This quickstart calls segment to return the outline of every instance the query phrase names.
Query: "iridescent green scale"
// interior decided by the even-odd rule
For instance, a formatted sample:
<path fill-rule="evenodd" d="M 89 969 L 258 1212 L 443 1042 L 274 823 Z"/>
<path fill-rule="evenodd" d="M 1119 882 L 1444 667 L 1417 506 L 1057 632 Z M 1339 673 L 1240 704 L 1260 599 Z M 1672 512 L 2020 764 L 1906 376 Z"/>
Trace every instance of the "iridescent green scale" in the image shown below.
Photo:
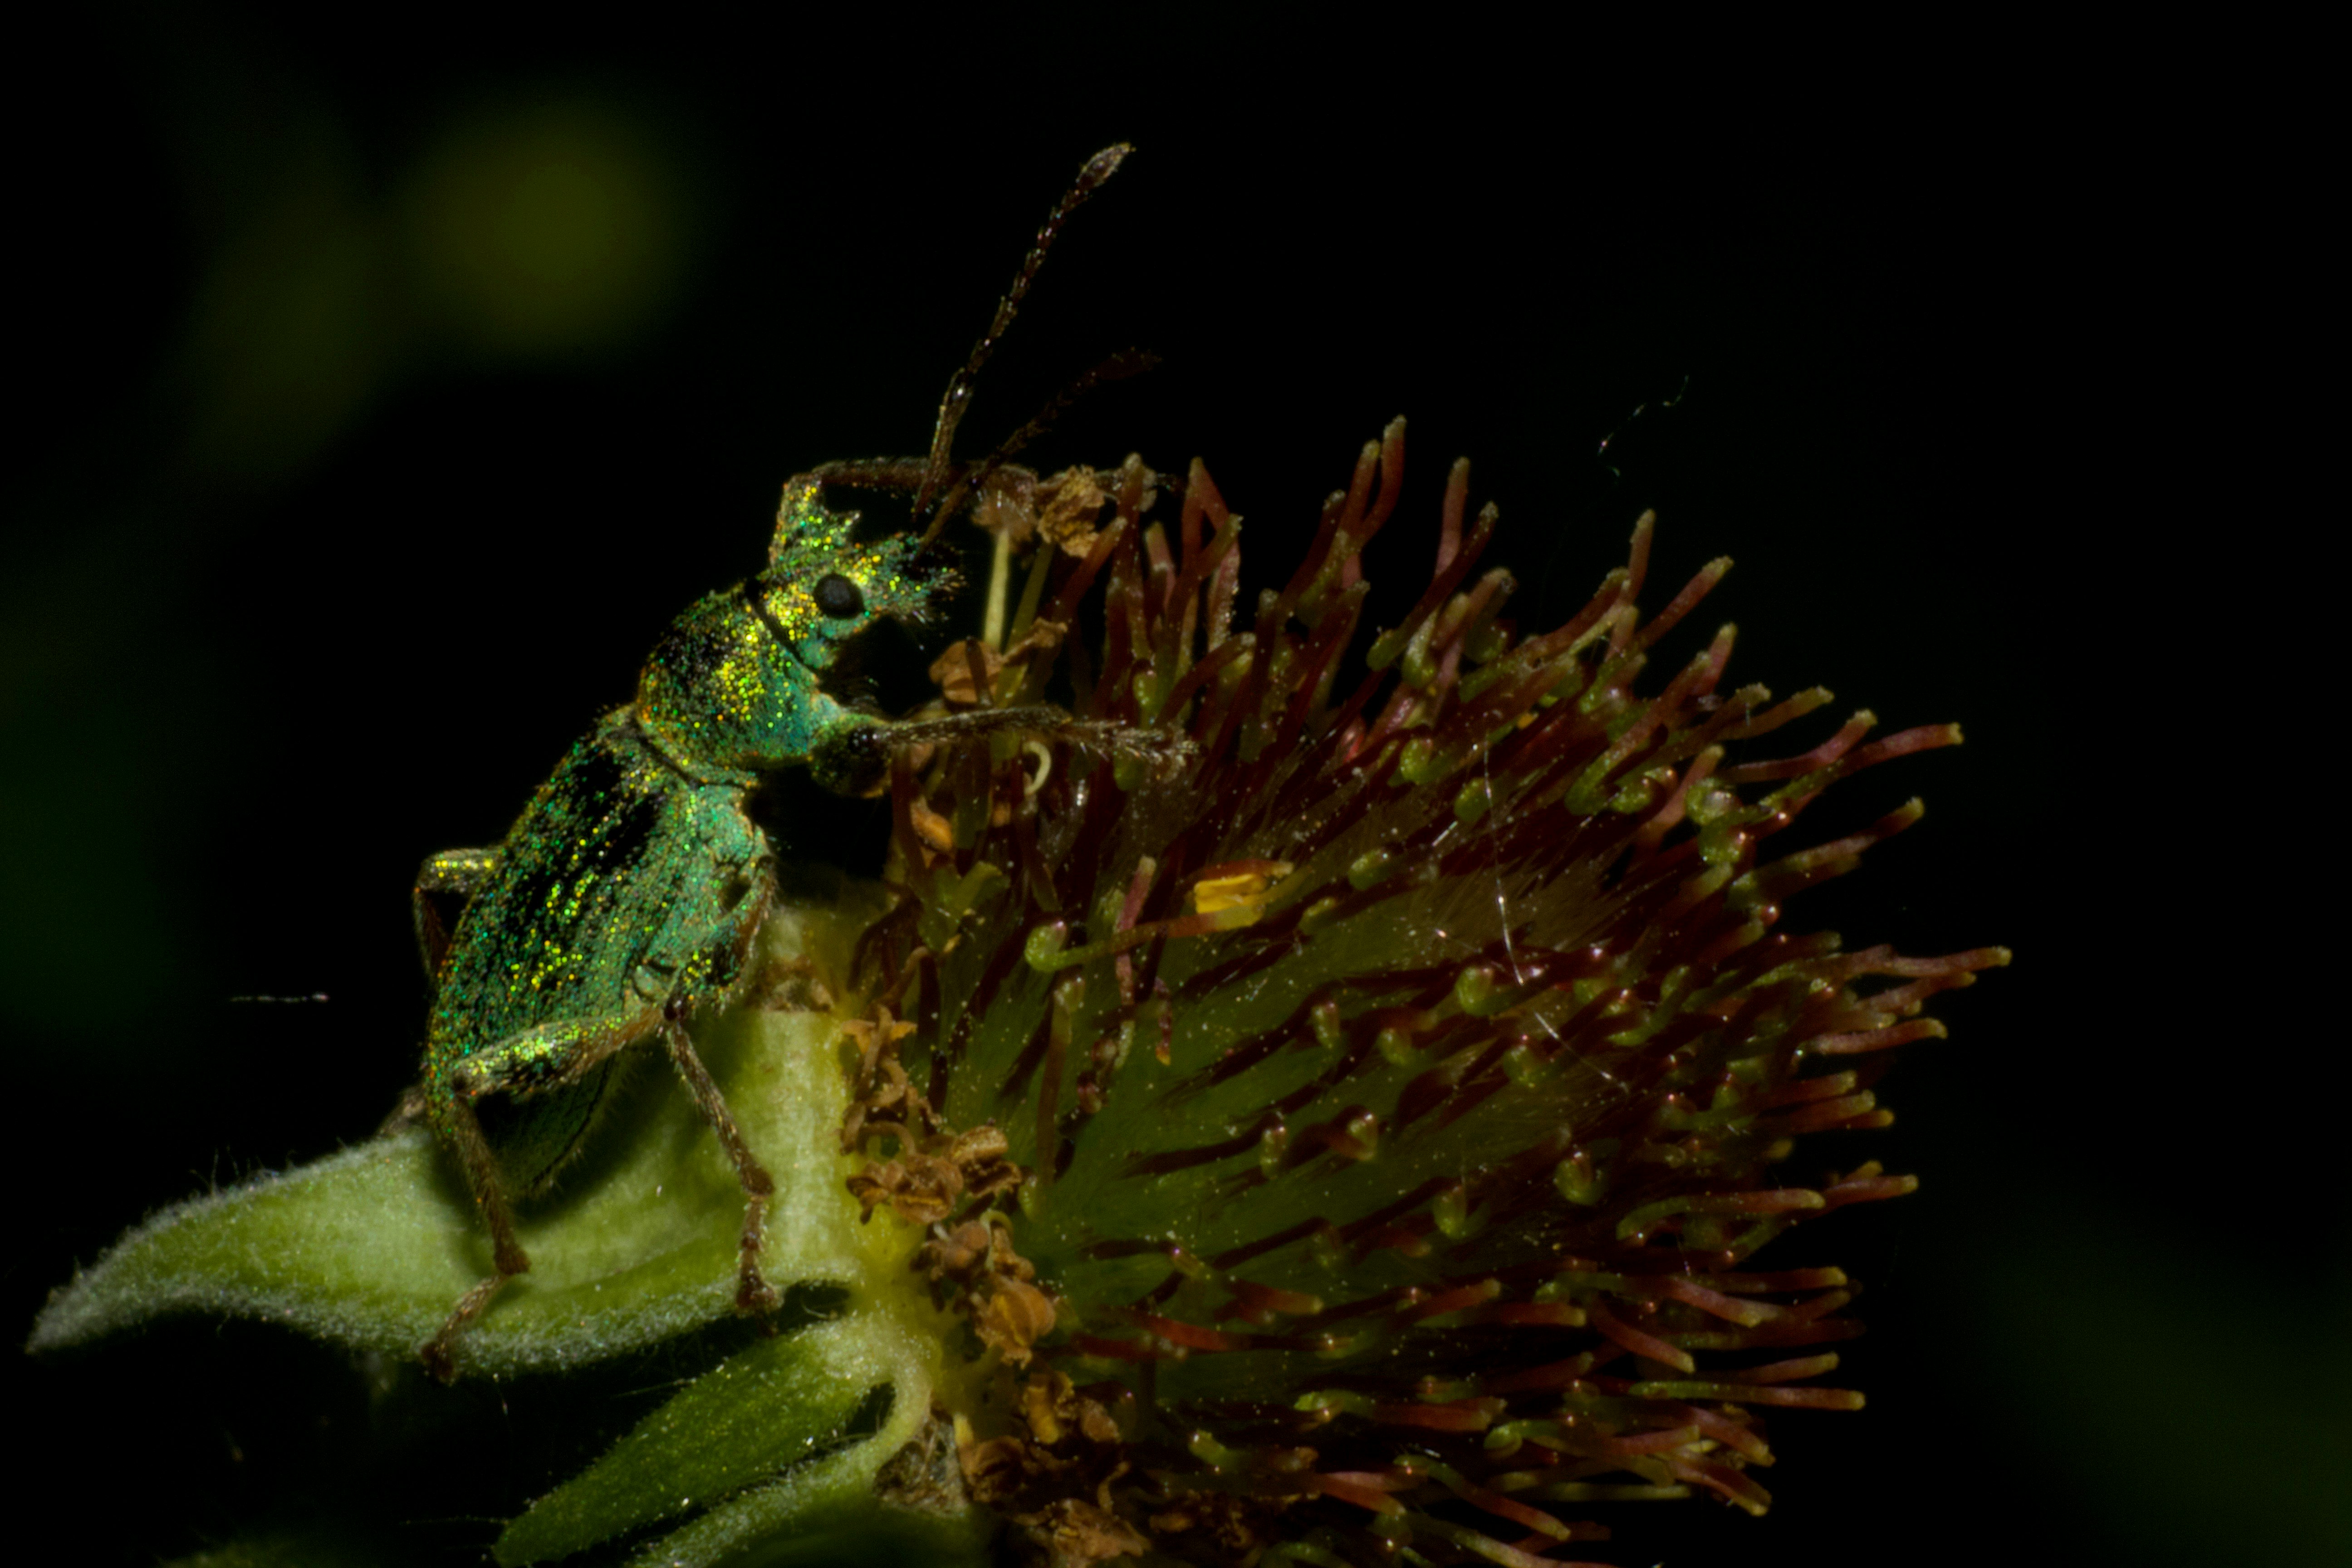
<path fill-rule="evenodd" d="M 723 990 L 734 980 L 737 923 L 768 848 L 740 809 L 737 784 L 695 783 L 667 766 L 646 742 L 630 709 L 620 709 L 572 750 L 506 839 L 498 873 L 469 902 L 442 968 L 427 1047 L 427 1076 L 454 1091 L 431 1102 L 443 1134 L 455 1100 L 499 1089 L 529 1104 L 502 1128 L 498 1149 L 503 1178 L 520 1193 L 538 1190 L 576 1149 L 601 1097 L 612 1049 L 657 1029 L 667 999 Z"/>
<path fill-rule="evenodd" d="M 768 770 L 804 764 L 828 787 L 853 793 L 878 777 L 898 726 L 846 705 L 821 684 L 844 647 L 883 618 L 917 619 L 948 574 L 916 566 L 917 542 L 900 537 L 861 545 L 848 537 L 856 517 L 825 510 L 814 479 L 788 484 L 766 572 L 700 601 L 675 621 L 644 668 L 635 701 L 610 712 L 568 754 L 495 849 L 449 851 L 428 858 L 417 880 L 418 924 L 438 979 L 420 1089 L 410 1103 L 457 1154 L 491 1235 L 496 1272 L 461 1300 L 425 1356 L 441 1375 L 453 1373 L 456 1336 L 506 1279 L 530 1267 L 514 1234 L 510 1199 L 543 1187 L 583 1142 L 608 1085 L 618 1051 L 659 1037 L 736 1166 L 747 1195 L 738 1305 L 755 1311 L 775 1300 L 757 1265 L 770 1176 L 742 1141 L 683 1026 L 694 1011 L 721 998 L 737 981 L 774 890 L 773 848 L 746 810 L 748 794 Z M 446 893 L 466 900 L 443 952 L 429 902 Z M 495 1094 L 508 1112 L 488 1134 L 476 1103 Z"/>

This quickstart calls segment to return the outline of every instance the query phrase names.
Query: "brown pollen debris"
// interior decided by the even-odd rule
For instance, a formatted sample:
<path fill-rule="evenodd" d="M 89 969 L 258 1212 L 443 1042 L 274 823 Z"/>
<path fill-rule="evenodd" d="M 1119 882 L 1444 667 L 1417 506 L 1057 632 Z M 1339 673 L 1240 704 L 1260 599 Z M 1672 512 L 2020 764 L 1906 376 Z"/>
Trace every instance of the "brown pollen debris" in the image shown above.
<path fill-rule="evenodd" d="M 1083 1394 L 1059 1372 L 1033 1373 L 1021 1387 L 1010 1434 L 964 1445 L 960 1449 L 966 1485 L 972 1497 L 1022 1528 L 1029 1544 L 1055 1568 L 1078 1568 L 1149 1549 L 1148 1538 L 1117 1514 L 1111 1486 L 1130 1470 L 1118 1426 L 1102 1403 Z"/>
<path fill-rule="evenodd" d="M 854 1152 L 882 1138 L 898 1143 L 892 1157 L 870 1161 L 846 1183 L 868 1220 L 877 1207 L 886 1204 L 904 1221 L 930 1228 L 910 1264 L 927 1276 L 937 1301 L 955 1300 L 982 1344 L 1000 1352 L 1012 1366 L 1026 1364 L 1032 1345 L 1053 1330 L 1058 1314 L 1053 1298 L 1035 1283 L 1035 1269 L 1013 1247 L 1009 1218 L 985 1207 L 992 1198 L 1017 1191 L 1027 1173 L 1005 1158 L 1009 1141 L 992 1122 L 962 1132 L 950 1129 L 908 1078 L 897 1056 L 897 1044 L 914 1030 L 881 1005 L 872 1017 L 844 1026 L 859 1050 L 842 1142 Z"/>

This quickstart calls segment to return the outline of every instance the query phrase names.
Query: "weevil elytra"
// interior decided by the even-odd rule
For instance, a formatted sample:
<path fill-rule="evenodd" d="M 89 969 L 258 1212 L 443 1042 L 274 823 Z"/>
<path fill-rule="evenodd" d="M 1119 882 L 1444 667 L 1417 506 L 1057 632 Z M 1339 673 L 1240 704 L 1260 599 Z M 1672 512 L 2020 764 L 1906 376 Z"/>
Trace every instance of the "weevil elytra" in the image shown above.
<path fill-rule="evenodd" d="M 894 752 L 1015 729 L 1087 743 L 1149 750 L 1149 737 L 1075 721 L 1055 708 L 1006 708 L 920 721 L 895 721 L 839 700 L 824 684 L 845 648 L 886 617 L 915 622 L 953 575 L 924 554 L 956 500 L 983 480 L 955 471 L 947 455 L 975 374 L 1011 320 L 1061 222 L 1118 166 L 1125 146 L 1097 153 L 1048 218 L 993 321 L 944 397 L 928 461 L 832 464 L 787 482 L 765 571 L 704 598 L 672 624 L 642 671 L 635 701 L 609 712 L 565 757 L 499 845 L 428 857 L 415 889 L 418 936 L 437 980 L 422 1077 L 394 1120 L 422 1116 L 457 1159 L 491 1237 L 494 1272 L 462 1296 L 422 1355 L 438 1377 L 453 1377 L 460 1332 L 507 1280 L 530 1268 L 514 1230 L 512 1200 L 546 1185 L 586 1136 L 624 1048 L 658 1039 L 734 1166 L 746 1196 L 735 1302 L 743 1312 L 768 1310 L 778 1298 L 758 1267 L 771 1181 L 695 1051 L 686 1022 L 734 988 L 775 889 L 775 849 L 746 807 L 765 774 L 797 764 L 836 793 L 863 793 L 885 776 Z M 824 482 L 913 489 L 923 531 L 862 544 L 850 539 L 856 514 L 828 511 L 820 496 Z M 512 1112 L 493 1140 L 476 1105 L 503 1095 Z M 465 903 L 445 940 L 436 900 L 454 895 Z"/>

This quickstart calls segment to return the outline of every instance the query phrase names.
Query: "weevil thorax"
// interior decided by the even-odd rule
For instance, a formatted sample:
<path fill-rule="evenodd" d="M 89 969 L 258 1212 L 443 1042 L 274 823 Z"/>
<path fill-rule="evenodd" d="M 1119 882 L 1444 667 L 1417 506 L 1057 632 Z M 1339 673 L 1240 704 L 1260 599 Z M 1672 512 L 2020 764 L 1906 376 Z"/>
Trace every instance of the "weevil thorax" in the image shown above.
<path fill-rule="evenodd" d="M 906 535 L 862 544 L 849 538 L 858 515 L 826 511 L 814 482 L 798 481 L 786 489 L 767 568 L 755 578 L 704 598 L 672 623 L 642 672 L 635 707 L 639 727 L 673 762 L 697 773 L 755 772 L 803 763 L 849 728 L 872 728 L 883 721 L 850 708 L 822 688 L 844 648 L 885 618 L 918 622 L 950 578 L 945 569 L 918 566 L 919 541 Z"/>

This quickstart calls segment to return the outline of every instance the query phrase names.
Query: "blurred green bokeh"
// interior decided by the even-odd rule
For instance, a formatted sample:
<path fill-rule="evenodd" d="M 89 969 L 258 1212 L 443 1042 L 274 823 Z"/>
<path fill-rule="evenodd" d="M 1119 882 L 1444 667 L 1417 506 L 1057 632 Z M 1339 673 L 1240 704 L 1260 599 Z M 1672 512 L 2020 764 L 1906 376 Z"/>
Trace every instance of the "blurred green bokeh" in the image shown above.
<path fill-rule="evenodd" d="M 619 349 L 655 322 L 675 300 L 690 248 L 689 217 L 679 173 L 667 166 L 649 128 L 614 105 L 580 100 L 530 105 L 499 117 L 452 127 L 410 177 L 399 205 L 404 251 L 422 300 L 457 345 L 486 357 L 556 357 Z"/>

